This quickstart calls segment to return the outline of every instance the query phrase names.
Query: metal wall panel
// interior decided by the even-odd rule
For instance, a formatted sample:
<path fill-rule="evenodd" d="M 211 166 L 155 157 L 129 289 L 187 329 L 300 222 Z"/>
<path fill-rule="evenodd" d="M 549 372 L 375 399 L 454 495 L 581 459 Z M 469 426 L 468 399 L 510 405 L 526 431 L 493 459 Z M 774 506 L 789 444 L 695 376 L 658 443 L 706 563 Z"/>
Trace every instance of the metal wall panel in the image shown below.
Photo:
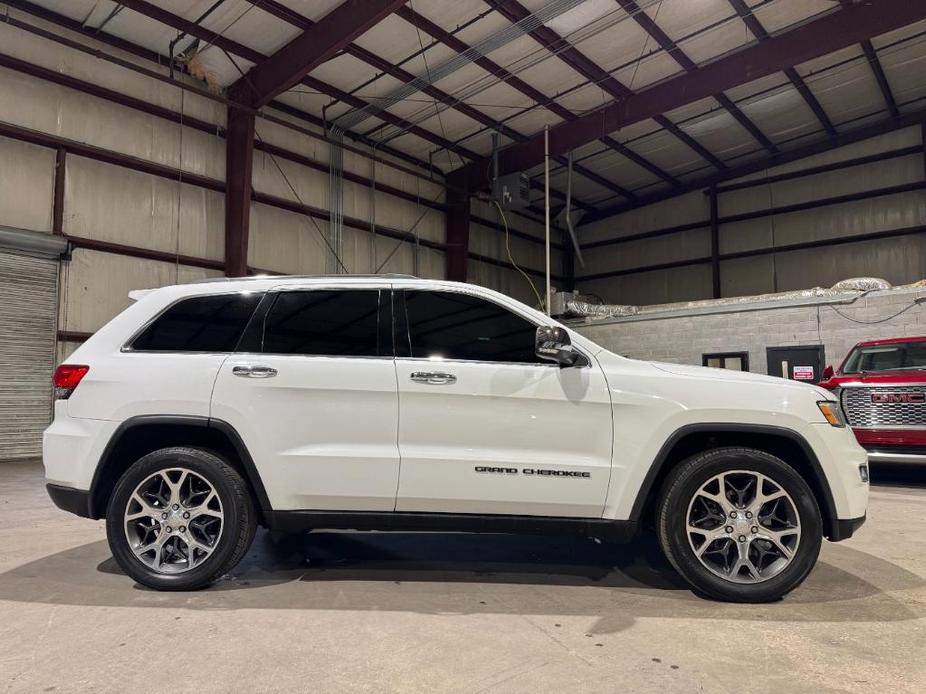
<path fill-rule="evenodd" d="M 55 151 L 38 146 L 0 137 L 0 223 L 7 226 L 39 231 L 50 231 L 52 224 L 52 209 L 55 167 Z"/>
<path fill-rule="evenodd" d="M 599 295 L 608 303 L 644 305 L 701 299 L 711 295 L 711 271 L 709 263 L 666 270 L 652 271 L 626 276 L 580 282 L 577 287 L 581 292 Z"/>
<path fill-rule="evenodd" d="M 136 73 L 129 73 L 121 67 L 98 59 L 92 55 L 75 51 L 58 43 L 25 32 L 4 23 L 0 23 L 0 43 L 7 54 L 146 101 L 180 111 L 181 90 L 176 87 Z M 52 32 L 94 47 L 151 70 L 159 71 L 166 76 L 170 72 L 167 66 L 159 67 L 150 62 L 101 42 L 94 41 L 83 34 L 78 34 L 9 7 L 4 7 L 4 12 L 29 24 L 40 26 Z M 184 96 L 184 111 L 189 115 L 222 126 L 225 121 L 225 108 L 219 103 L 187 92 Z M 44 3 L 56 12 L 63 12 L 69 3 Z M 137 22 L 143 18 L 133 13 L 132 20 Z"/>
<path fill-rule="evenodd" d="M 861 275 L 881 276 L 898 285 L 917 280 L 926 275 L 922 237 L 908 237 L 860 242 L 720 262 L 721 295 L 734 296 L 829 285 L 841 279 Z M 926 225 L 926 191 L 918 190 L 720 224 L 720 254 L 823 240 L 838 239 L 898 228 Z M 719 194 L 720 217 L 815 201 L 924 180 L 922 153 L 905 156 Z M 593 291 L 611 302 L 650 304 L 712 296 L 710 282 L 690 281 L 691 277 L 710 278 L 710 266 L 703 263 L 686 275 L 687 268 L 647 272 L 577 284 L 580 290 Z M 582 275 L 710 256 L 709 232 L 706 228 L 587 250 L 587 267 L 576 274 Z M 701 190 L 578 228 L 583 243 L 708 220 L 708 199 Z M 758 182 L 769 177 L 922 144 L 919 126 L 901 130 L 748 176 L 740 180 Z M 669 277 L 688 278 L 673 284 Z"/>
<path fill-rule="evenodd" d="M 64 230 L 67 234 L 184 255 L 222 260 L 224 253 L 224 197 L 221 193 L 72 155 L 67 157 L 67 172 L 65 180 Z"/>
<path fill-rule="evenodd" d="M 38 457 L 41 453 L 41 435 L 50 420 L 52 398 L 51 379 L 55 355 L 56 296 L 58 265 L 57 259 L 38 258 L 0 251 L 0 362 L 4 366 L 0 382 L 0 460 Z"/>
<path fill-rule="evenodd" d="M 221 138 L 133 109 L 0 67 L 0 120 L 176 168 L 181 166 L 181 140 L 183 145 L 182 170 L 224 180 L 225 168 L 224 142 Z M 124 72 L 127 86 L 136 78 L 133 73 Z"/>
<path fill-rule="evenodd" d="M 255 191 L 272 195 L 290 202 L 296 202 L 322 209 L 328 209 L 329 173 L 309 168 L 296 163 L 255 150 L 252 178 Z M 442 242 L 444 238 L 444 216 L 442 212 L 415 202 L 377 191 L 375 207 L 375 224 L 394 229 L 408 231 L 412 229 L 424 239 Z M 373 215 L 372 192 L 370 187 L 343 180 L 343 215 L 368 222 Z M 381 166 L 377 172 L 377 179 L 394 186 L 390 170 Z M 422 200 L 433 200 L 435 196 L 427 197 L 422 193 Z M 437 198 L 438 203 L 444 198 L 442 192 Z M 418 180 L 409 176 L 412 182 Z M 327 227 L 327 222 L 319 221 Z"/>
<path fill-rule="evenodd" d="M 645 231 L 673 226 L 708 219 L 709 213 L 707 197 L 699 190 L 660 203 L 639 208 L 593 223 L 579 227 L 578 234 L 582 244 L 608 239 L 616 238 Z"/>
<path fill-rule="evenodd" d="M 129 305 L 128 292 L 134 289 L 152 288 L 223 276 L 218 271 L 77 248 L 73 253 L 70 261 L 62 263 L 61 296 L 59 303 L 59 330 L 71 332 L 94 332 Z"/>

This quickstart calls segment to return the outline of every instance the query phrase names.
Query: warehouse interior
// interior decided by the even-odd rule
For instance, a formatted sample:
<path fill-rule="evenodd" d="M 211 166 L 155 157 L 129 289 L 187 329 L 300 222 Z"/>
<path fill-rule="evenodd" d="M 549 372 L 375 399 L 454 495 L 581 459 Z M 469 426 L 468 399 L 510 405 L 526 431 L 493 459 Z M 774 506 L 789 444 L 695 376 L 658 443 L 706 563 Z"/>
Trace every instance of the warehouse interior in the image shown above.
<path fill-rule="evenodd" d="M 590 541 L 541 537 L 336 533 L 281 539 L 264 533 L 236 573 L 206 592 L 163 595 L 132 587 L 110 559 L 101 522 L 62 516 L 44 495 L 41 436 L 51 419 L 53 369 L 130 303 L 130 291 L 217 278 L 256 275 L 397 274 L 478 284 L 545 311 L 607 349 L 631 358 L 729 368 L 818 382 L 861 340 L 926 336 L 926 2 L 890 0 L 0 0 L 0 353 L 9 375 L 0 387 L 0 681 L 7 691 L 118 691 L 152 687 L 149 641 L 198 635 L 202 658 L 174 660 L 162 683 L 180 691 L 610 691 L 621 681 L 632 691 L 750 690 L 922 691 L 926 680 L 926 466 L 903 464 L 874 469 L 869 524 L 848 542 L 824 546 L 820 565 L 793 598 L 768 606 L 712 604 L 687 593 L 649 540 L 640 538 L 635 557 Z M 762 655 L 752 681 L 731 679 L 739 660 Z"/>

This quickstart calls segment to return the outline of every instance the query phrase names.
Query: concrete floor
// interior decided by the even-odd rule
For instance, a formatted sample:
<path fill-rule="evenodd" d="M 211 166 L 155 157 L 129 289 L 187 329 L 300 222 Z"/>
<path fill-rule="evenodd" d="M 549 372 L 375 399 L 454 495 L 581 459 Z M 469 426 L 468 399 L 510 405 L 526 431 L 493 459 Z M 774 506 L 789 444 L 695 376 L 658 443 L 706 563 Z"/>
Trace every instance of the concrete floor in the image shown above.
<path fill-rule="evenodd" d="M 719 604 L 699 599 L 686 590 L 649 540 L 624 548 L 569 538 L 404 534 L 316 533 L 294 541 L 280 541 L 261 531 L 247 559 L 211 590 L 182 594 L 157 593 L 137 587 L 119 571 L 108 553 L 102 521 L 83 520 L 57 511 L 46 497 L 39 464 L 0 464 L 0 691 L 15 692 L 190 692 L 360 691 L 457 692 L 817 692 L 926 692 L 926 470 L 906 471 L 873 490 L 869 521 L 856 538 L 837 545 L 825 543 L 820 562 L 805 585 L 778 604 L 754 606 Z"/>

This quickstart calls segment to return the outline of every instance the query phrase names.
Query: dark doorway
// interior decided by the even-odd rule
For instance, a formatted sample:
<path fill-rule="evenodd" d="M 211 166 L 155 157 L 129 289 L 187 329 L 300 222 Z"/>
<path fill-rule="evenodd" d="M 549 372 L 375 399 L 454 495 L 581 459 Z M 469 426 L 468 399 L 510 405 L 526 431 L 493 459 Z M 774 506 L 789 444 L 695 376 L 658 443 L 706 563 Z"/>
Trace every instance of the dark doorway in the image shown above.
<path fill-rule="evenodd" d="M 808 383 L 818 383 L 821 379 L 825 358 L 824 345 L 812 345 L 808 346 L 767 347 L 767 364 L 768 374 Z"/>
<path fill-rule="evenodd" d="M 702 366 L 743 371 L 749 371 L 748 352 L 728 352 L 726 353 L 711 353 L 702 355 Z"/>

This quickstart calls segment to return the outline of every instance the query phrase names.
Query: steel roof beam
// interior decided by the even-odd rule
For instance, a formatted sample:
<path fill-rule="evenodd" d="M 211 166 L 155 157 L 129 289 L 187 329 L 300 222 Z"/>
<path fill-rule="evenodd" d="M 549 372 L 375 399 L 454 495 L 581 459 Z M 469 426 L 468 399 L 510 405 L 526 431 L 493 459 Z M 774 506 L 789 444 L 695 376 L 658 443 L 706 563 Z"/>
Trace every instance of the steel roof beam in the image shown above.
<path fill-rule="evenodd" d="M 492 75 L 566 121 L 575 120 L 577 116 L 550 97 L 544 94 L 486 56 L 481 56 L 474 59 L 474 63 Z M 395 14 L 415 26 L 458 53 L 462 54 L 472 49 L 469 45 L 407 6 L 403 6 Z M 672 185 L 677 185 L 679 181 L 666 172 L 611 137 L 604 137 L 601 141 L 607 146 Z M 581 171 L 581 167 L 575 166 L 576 171 Z"/>
<path fill-rule="evenodd" d="M 191 35 L 256 64 L 263 62 L 268 57 L 261 53 L 228 38 L 160 8 L 145 0 L 126 0 L 121 4 L 143 15 Z M 390 113 L 384 111 L 377 116 L 408 132 L 469 159 L 479 159 L 480 155 Z M 359 108 L 368 106 L 366 102 L 315 78 L 306 77 L 301 80 L 302 84 Z"/>
<path fill-rule="evenodd" d="M 332 57 L 408 0 L 344 0 L 320 20 L 267 59 L 256 64 L 245 78 L 239 79 L 231 88 L 231 93 L 249 94 L 251 105 L 258 107 L 265 105 L 275 97 L 297 84 L 316 67 Z"/>
<path fill-rule="evenodd" d="M 451 95 L 432 85 L 425 84 L 416 76 L 355 44 L 349 44 L 344 47 L 344 52 L 398 80 L 419 87 L 421 91 L 441 103 L 462 113 L 468 117 L 516 141 L 526 141 L 526 136 L 499 122 Z M 280 4 L 274 0 L 247 0 L 282 20 L 301 28 L 308 29 L 316 25 L 313 21 Z M 575 167 L 576 172 L 601 186 L 630 200 L 636 199 L 633 193 L 610 180 L 584 167 Z M 402 13 L 409 8 L 401 7 L 395 13 L 404 17 Z M 380 117 L 377 111 L 369 115 Z M 565 159 L 560 162 L 565 166 Z"/>
<path fill-rule="evenodd" d="M 542 24 L 529 32 L 530 36 L 541 45 L 581 75 L 617 99 L 621 99 L 631 96 L 635 93 L 621 83 L 564 39 L 556 32 Z M 653 114 L 653 120 L 718 169 L 726 168 L 724 163 L 674 123 L 662 114 Z M 512 22 L 517 22 L 529 16 L 530 12 L 515 0 L 484 0 L 494 9 Z"/>
<path fill-rule="evenodd" d="M 619 4 L 661 48 L 674 58 L 677 63 L 688 73 L 698 68 L 696 64 L 658 25 L 648 14 L 641 9 L 635 0 L 616 0 Z M 739 108 L 731 99 L 721 92 L 713 96 L 723 108 L 758 142 L 771 154 L 778 153 L 778 148 Z"/>
<path fill-rule="evenodd" d="M 553 154 L 565 153 L 629 125 L 786 69 L 926 18 L 926 2 L 910 2 L 906 0 L 880 0 L 876 3 L 858 3 L 825 15 L 786 32 L 755 43 L 717 59 L 692 71 L 664 80 L 645 89 L 591 111 L 571 122 L 553 126 L 550 130 L 550 147 Z M 538 133 L 525 143 L 515 143 L 499 153 L 500 173 L 530 169 L 543 161 L 543 133 Z M 471 187 L 483 187 L 487 160 L 472 163 L 458 178 L 465 178 Z"/>

